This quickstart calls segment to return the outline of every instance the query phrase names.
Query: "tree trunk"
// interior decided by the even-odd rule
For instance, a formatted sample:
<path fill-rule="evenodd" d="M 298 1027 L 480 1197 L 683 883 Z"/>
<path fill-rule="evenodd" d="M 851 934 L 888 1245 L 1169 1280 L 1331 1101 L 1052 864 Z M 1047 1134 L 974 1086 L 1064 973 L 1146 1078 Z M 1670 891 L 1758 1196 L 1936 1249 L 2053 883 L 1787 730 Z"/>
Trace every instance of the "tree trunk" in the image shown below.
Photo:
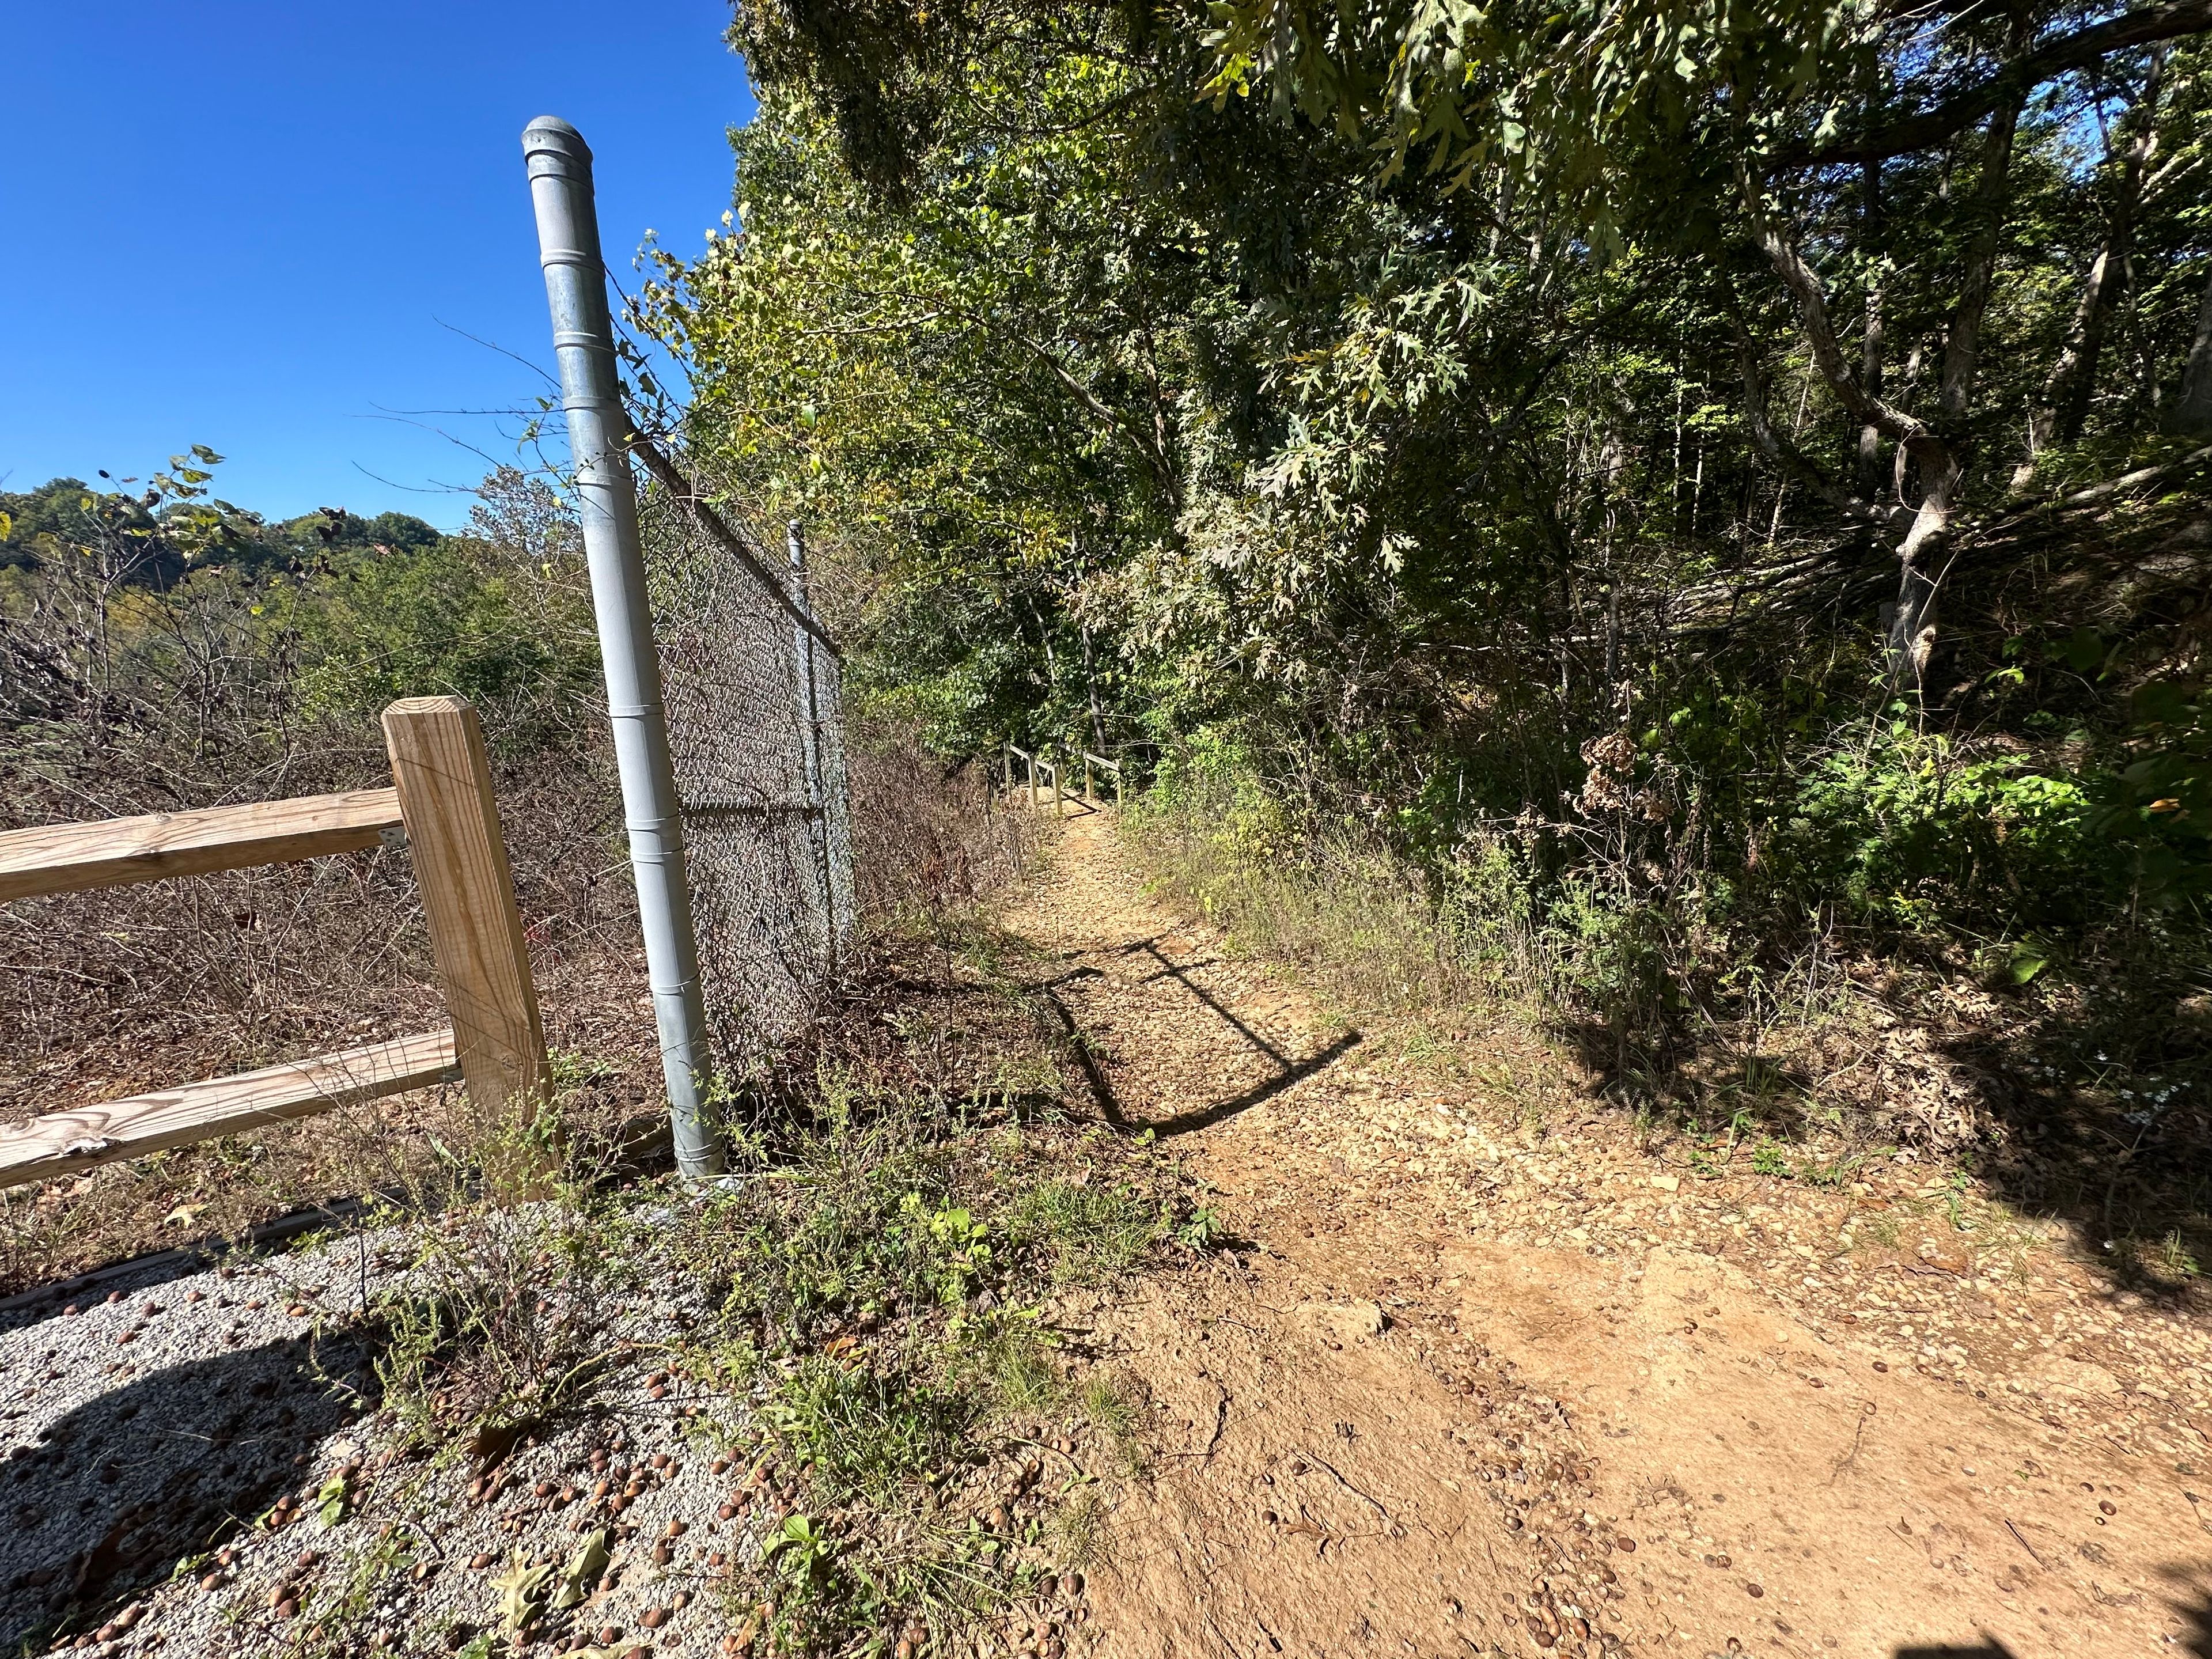
<path fill-rule="evenodd" d="M 1885 344 L 1883 291 L 1878 276 L 1867 282 L 1860 377 L 1869 396 L 1878 398 L 1882 395 Z M 1881 489 L 1881 428 L 1869 422 L 1862 424 L 1856 451 L 1856 483 L 1860 495 L 1871 501 Z M 1863 243 L 1870 253 L 1875 249 L 1881 226 L 1881 164 L 1877 161 L 1864 163 Z"/>
<path fill-rule="evenodd" d="M 1091 630 L 1086 617 L 1081 623 L 1081 638 L 1089 710 L 1091 721 L 1093 740 L 1099 753 L 1107 753 L 1107 741 L 1101 704 L 1098 694 Z"/>
<path fill-rule="evenodd" d="M 1941 378 L 1940 404 L 1943 422 L 1954 428 L 1966 414 L 1978 365 L 1979 332 L 1994 283 L 1995 268 L 2009 193 L 2009 163 L 2022 100 L 2014 99 L 1991 114 L 1984 143 L 1981 172 L 1971 209 L 1978 223 L 1966 254 L 1959 298 L 1948 331 Z"/>
<path fill-rule="evenodd" d="M 1949 325 L 1940 382 L 1940 421 L 1946 434 L 1960 433 L 1968 410 L 1978 367 L 1980 329 L 1994 284 L 1995 270 L 2009 196 L 2009 164 L 2024 94 L 2000 106 L 1990 118 L 1972 210 L 1978 222 L 1966 252 L 1959 299 Z M 1923 495 L 1918 512 L 1899 550 L 1900 583 L 1887 644 L 1887 680 L 1893 690 L 1920 698 L 1936 634 L 1936 580 L 1930 569 L 1950 533 L 1966 461 L 1956 438 L 1948 436 L 1918 453 Z"/>
<path fill-rule="evenodd" d="M 2084 359 L 2100 347 L 2112 251 L 2110 237 L 2093 261 L 2067 339 L 2045 384 L 2041 398 L 2029 411 L 2027 457 L 2015 470 L 2011 482 L 2014 490 L 2024 490 L 2033 483 L 2041 453 L 2056 440 L 2063 408 L 2073 409 L 2073 388 L 2077 381 L 2094 379 L 2094 371 L 2084 376 Z M 2080 422 L 2075 422 L 2075 436 L 2078 440 Z"/>
<path fill-rule="evenodd" d="M 1934 552 L 1948 535 L 1957 505 L 1957 489 L 1964 471 L 1954 453 L 1948 451 L 1942 464 L 1932 471 L 1923 461 L 1923 495 L 1921 506 L 1899 552 L 1899 587 L 1897 599 L 1890 608 L 1886 645 L 1887 684 L 1893 694 L 1921 695 L 1936 635 L 1935 613 L 1937 582 L 1929 571 Z"/>
<path fill-rule="evenodd" d="M 2080 441 L 2094 390 L 2107 322 L 2121 294 L 2130 285 L 2134 263 L 2133 233 L 2145 177 L 2157 146 L 2157 118 L 2166 52 L 2162 44 L 2153 51 L 2142 94 L 2130 112 L 2133 131 L 2121 151 L 2121 173 L 2116 185 L 2106 243 L 2097 263 L 2095 288 L 2084 295 L 2086 313 L 2079 362 L 2059 410 L 2055 437 L 2063 447 Z"/>
<path fill-rule="evenodd" d="M 1747 172 L 1741 179 L 1754 237 L 1793 297 L 1814 363 L 1845 410 L 1899 445 L 1898 477 L 1917 469 L 1920 501 L 1898 551 L 1900 570 L 1898 600 L 1888 607 L 1887 679 L 1894 692 L 1920 694 L 1935 635 L 1936 562 L 1950 533 L 1965 471 L 1960 442 L 1978 365 L 1979 333 L 1992 289 L 2002 233 L 2010 198 L 2009 169 L 2017 124 L 2027 94 L 2021 88 L 1990 115 L 1982 144 L 1980 169 L 1970 209 L 1973 230 L 1964 259 L 1958 301 L 1950 319 L 1941 368 L 1938 412 L 1933 424 L 1899 409 L 1869 389 L 1847 358 L 1829 313 L 1820 279 L 1795 246 L 1768 217 L 1762 181 Z M 1764 438 L 1762 398 L 1750 398 L 1754 431 Z M 1759 376 L 1747 372 L 1747 390 L 1758 393 Z"/>
<path fill-rule="evenodd" d="M 2212 275 L 2209 275 L 2202 299 L 2192 346 L 2185 367 L 2172 422 L 2176 431 L 2189 433 L 2212 430 Z"/>
<path fill-rule="evenodd" d="M 2129 112 L 2130 131 L 2106 159 L 2120 162 L 2101 246 L 2090 266 L 2068 337 L 2046 380 L 2039 404 L 2031 410 L 2028 433 L 2029 455 L 2013 477 L 2014 488 L 2021 489 L 2033 481 L 2039 452 L 2052 443 L 2068 447 L 2080 441 L 2094 392 L 2107 324 L 2132 270 L 2134 224 L 2142 199 L 2143 182 L 2157 144 L 2157 115 L 2166 54 L 2161 46 L 2153 54 L 2142 93 Z"/>
<path fill-rule="evenodd" d="M 2091 283 L 2084 295 L 2084 316 L 2076 364 L 2073 368 L 2058 408 L 2054 436 L 2060 447 L 2071 446 L 2081 440 L 2094 388 L 2104 338 L 2116 290 L 2124 283 L 2131 261 L 2131 228 L 2116 221 L 2107 245 L 2093 264 Z"/>

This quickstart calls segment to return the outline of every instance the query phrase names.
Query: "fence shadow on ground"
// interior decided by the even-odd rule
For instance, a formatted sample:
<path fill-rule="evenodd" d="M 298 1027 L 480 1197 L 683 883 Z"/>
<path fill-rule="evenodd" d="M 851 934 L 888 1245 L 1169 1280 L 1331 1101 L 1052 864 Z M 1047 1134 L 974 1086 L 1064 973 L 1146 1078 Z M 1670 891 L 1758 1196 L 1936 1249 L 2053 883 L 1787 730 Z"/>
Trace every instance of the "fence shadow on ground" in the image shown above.
<path fill-rule="evenodd" d="M 1146 956 L 1158 966 L 1139 981 L 1146 986 L 1170 980 L 1188 994 L 1194 1004 L 1224 1024 L 1273 1067 L 1271 1074 L 1231 1097 L 1168 1118 L 1139 1122 L 1128 1117 L 1085 1035 L 1076 1012 L 1060 993 L 1063 986 L 1103 976 L 1098 968 L 1083 964 L 1036 985 L 1054 1009 L 1103 1118 L 1119 1129 L 1148 1129 L 1162 1139 L 1207 1127 L 1258 1105 L 1334 1063 L 1364 1039 L 1358 1030 L 1343 1032 L 1315 1054 L 1297 1059 L 1265 1036 L 1190 975 L 1194 970 L 1217 964 L 1218 957 L 1177 963 L 1164 953 L 1158 936 L 1121 945 L 1116 954 Z"/>
<path fill-rule="evenodd" d="M 1355 1030 L 1344 1032 L 1318 1053 L 1301 1060 L 1288 1063 L 1274 1076 L 1229 1099 L 1148 1125 L 1163 1139 L 1211 1127 L 1260 1104 L 1328 1066 L 1362 1042 L 1362 1034 Z"/>
<path fill-rule="evenodd" d="M 356 1340 L 299 1338 L 147 1371 L 90 1399 L 52 1424 L 33 1442 L 15 1443 L 0 1468 L 0 1650 L 12 1651 L 34 1634 L 91 1628 L 125 1595 L 168 1578 L 180 1562 L 218 1545 L 305 1480 L 314 1448 L 371 1407 L 368 1349 Z M 54 1345 L 53 1361 L 82 1367 L 92 1359 Z M 49 1327 L 58 1337 L 75 1323 L 57 1319 Z M 351 1383 L 349 1391 L 332 1387 L 333 1377 Z"/>

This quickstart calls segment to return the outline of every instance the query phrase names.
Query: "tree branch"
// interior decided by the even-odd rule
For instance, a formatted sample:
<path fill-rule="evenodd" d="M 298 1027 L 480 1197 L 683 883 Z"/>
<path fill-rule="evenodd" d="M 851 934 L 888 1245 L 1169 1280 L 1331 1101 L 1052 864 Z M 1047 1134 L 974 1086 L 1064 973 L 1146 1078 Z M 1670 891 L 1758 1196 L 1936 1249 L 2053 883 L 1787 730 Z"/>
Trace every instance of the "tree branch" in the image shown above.
<path fill-rule="evenodd" d="M 2122 50 L 2212 30 L 2212 0 L 2162 0 L 2061 36 L 2005 64 L 1995 74 L 1946 98 L 1932 108 L 1825 146 L 1804 143 L 1783 148 L 1773 158 L 1774 166 L 1792 168 L 1818 167 L 1843 162 L 1879 161 L 1939 144 L 2016 99 L 2023 100 L 2037 86 Z"/>
<path fill-rule="evenodd" d="M 1115 429 L 1135 449 L 1167 495 L 1172 508 L 1180 513 L 1182 492 L 1164 450 L 1149 442 L 1131 423 L 1074 376 L 1049 349 L 1029 336 L 1017 332 L 1010 337 L 1036 356 L 1060 383 L 1096 419 Z"/>
<path fill-rule="evenodd" d="M 1755 240 L 1793 298 L 1814 362 L 1838 399 L 1851 415 L 1894 441 L 1908 447 L 1941 443 L 1923 422 L 1873 393 L 1861 383 L 1844 355 L 1828 312 L 1821 279 L 1767 215 L 1759 180 L 1747 172 L 1741 179 L 1749 222 Z"/>

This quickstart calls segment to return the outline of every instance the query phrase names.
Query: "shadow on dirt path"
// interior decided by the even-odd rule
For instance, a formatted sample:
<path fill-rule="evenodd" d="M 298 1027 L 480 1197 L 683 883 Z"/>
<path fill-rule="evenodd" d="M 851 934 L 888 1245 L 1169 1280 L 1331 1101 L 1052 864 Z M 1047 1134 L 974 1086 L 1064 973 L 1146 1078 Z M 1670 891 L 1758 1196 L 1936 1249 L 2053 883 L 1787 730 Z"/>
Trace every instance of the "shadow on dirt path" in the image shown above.
<path fill-rule="evenodd" d="M 1914 1263 L 1838 1243 L 1851 1194 L 1683 1190 L 1603 1121 L 1532 1122 L 1528 1091 L 1571 1095 L 1559 1079 L 1503 1091 L 1462 1086 L 1324 1017 L 1300 990 L 1149 899 L 1104 815 L 1064 822 L 1054 870 L 1006 919 L 1052 961 L 1050 988 L 1108 1121 L 1179 1139 L 1193 1170 L 1213 1186 L 1225 1231 L 1256 1248 L 1100 1313 L 1094 1335 L 1148 1401 L 1152 1466 L 1121 1501 L 1113 1559 L 1095 1576 L 1106 1654 L 1787 1652 L 1899 1656 L 2193 1652 L 2212 1658 L 2212 1453 L 2185 1413 L 2133 1395 L 2124 1436 L 2075 1360 L 2061 1382 L 2008 1385 L 1967 1356 L 1966 1321 L 2039 1361 L 2001 1286 L 1963 1290 L 1932 1317 L 1912 1301 Z"/>

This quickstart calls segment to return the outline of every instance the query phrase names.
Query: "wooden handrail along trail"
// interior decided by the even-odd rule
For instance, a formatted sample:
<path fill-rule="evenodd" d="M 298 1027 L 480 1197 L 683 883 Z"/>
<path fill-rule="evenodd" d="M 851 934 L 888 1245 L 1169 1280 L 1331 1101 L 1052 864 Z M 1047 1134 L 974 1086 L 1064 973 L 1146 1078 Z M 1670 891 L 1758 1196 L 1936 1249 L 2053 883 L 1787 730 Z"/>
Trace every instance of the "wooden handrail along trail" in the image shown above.
<path fill-rule="evenodd" d="M 1042 805 L 1039 773 L 1049 775 L 1055 816 L 1063 815 L 1066 795 L 1062 784 L 1060 763 L 1032 753 L 1007 740 L 1003 743 L 1003 787 L 1010 792 L 1015 786 L 1014 761 L 1018 757 L 1027 764 L 1027 791 L 1032 808 Z M 1084 771 L 1082 792 L 1079 799 L 1094 811 L 1102 806 L 1094 790 L 1093 766 L 1112 773 L 1115 785 L 1115 803 L 1117 806 L 1126 804 L 1122 768 L 1118 762 L 1085 750 L 1081 752 Z"/>
<path fill-rule="evenodd" d="M 394 787 L 103 821 L 43 826 L 0 833 L 0 902 L 305 860 L 381 846 L 410 845 L 451 1028 L 43 1116 L 0 1133 L 0 1188 L 459 1079 L 466 1083 L 473 1110 L 487 1120 L 546 1086 L 550 1077 L 541 1023 L 480 728 L 471 706 L 456 697 L 398 702 L 383 716 Z"/>

